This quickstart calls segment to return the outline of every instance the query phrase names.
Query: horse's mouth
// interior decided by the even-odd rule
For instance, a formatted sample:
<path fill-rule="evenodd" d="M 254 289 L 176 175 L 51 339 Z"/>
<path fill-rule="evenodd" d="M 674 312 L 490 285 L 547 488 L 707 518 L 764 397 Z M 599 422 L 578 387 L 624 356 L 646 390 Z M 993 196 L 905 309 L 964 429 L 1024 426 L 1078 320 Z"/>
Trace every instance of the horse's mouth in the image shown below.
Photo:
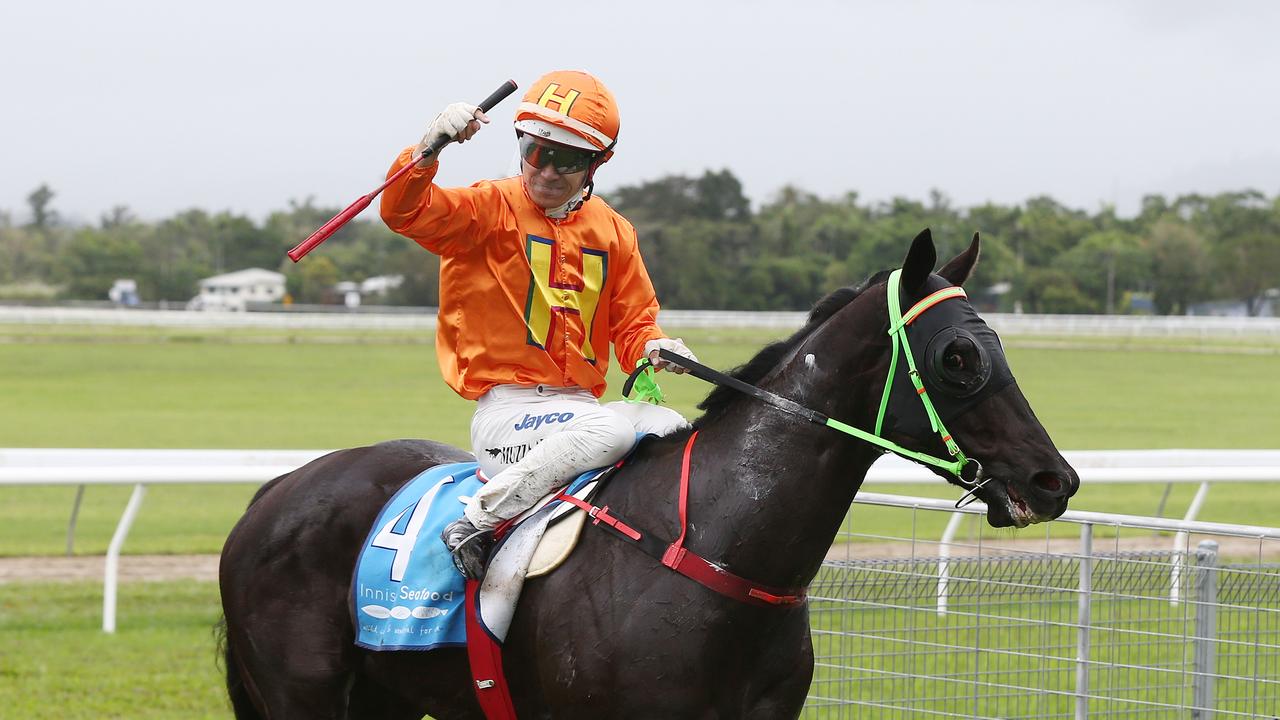
<path fill-rule="evenodd" d="M 1039 521 L 1038 516 L 1032 511 L 1027 503 L 1012 485 L 1007 485 L 1006 490 L 1007 509 L 1016 527 L 1022 528 Z"/>
<path fill-rule="evenodd" d="M 1031 509 L 1027 502 L 1012 484 L 1005 484 L 1001 503 L 988 503 L 988 515 L 989 523 L 994 527 L 1001 527 L 1011 525 L 1017 528 L 1023 528 L 1029 525 L 1049 519 L 1041 516 Z M 1007 517 L 1008 522 L 1001 522 L 1007 518 L 998 516 L 1001 514 Z"/>

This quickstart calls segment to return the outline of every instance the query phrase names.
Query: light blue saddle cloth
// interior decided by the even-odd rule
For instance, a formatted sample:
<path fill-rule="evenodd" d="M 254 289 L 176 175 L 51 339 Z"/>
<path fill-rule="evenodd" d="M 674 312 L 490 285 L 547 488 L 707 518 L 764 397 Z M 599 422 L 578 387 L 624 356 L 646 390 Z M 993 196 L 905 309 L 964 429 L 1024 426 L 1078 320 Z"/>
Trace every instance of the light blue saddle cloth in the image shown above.
<path fill-rule="evenodd" d="M 382 509 L 361 549 L 353 584 L 356 645 L 375 650 L 427 650 L 438 646 L 465 646 L 464 581 L 439 537 L 445 525 L 461 517 L 465 506 L 463 498 L 472 496 L 482 485 L 476 477 L 477 462 L 438 465 L 423 472 L 403 486 Z"/>
<path fill-rule="evenodd" d="M 464 579 L 454 566 L 451 557 L 439 537 L 446 525 L 462 516 L 466 501 L 483 486 L 476 476 L 477 462 L 442 465 L 424 471 L 404 485 L 383 507 L 360 550 L 352 586 L 356 645 L 373 650 L 429 650 L 438 646 L 465 646 Z M 572 493 L 602 472 L 595 470 L 582 474 L 568 486 Z M 513 608 L 517 598 L 514 594 L 502 600 Z"/>

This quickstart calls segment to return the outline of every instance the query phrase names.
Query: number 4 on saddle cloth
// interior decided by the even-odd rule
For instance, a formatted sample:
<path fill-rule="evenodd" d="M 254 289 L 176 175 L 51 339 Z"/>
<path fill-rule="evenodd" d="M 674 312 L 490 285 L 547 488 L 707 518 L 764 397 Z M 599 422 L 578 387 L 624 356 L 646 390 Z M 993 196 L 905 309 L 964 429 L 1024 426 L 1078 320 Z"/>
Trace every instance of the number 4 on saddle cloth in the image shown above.
<path fill-rule="evenodd" d="M 426 650 L 443 646 L 466 646 L 465 582 L 439 538 L 442 528 L 460 516 L 467 498 L 479 490 L 481 482 L 476 476 L 477 462 L 442 465 L 428 469 L 404 485 L 382 509 L 361 549 L 352 583 L 356 644 L 370 650 Z M 509 525 L 501 526 L 477 600 L 477 619 L 499 643 L 505 638 L 524 579 L 550 572 L 568 556 L 586 519 L 586 513 L 569 513 L 576 505 L 562 496 L 583 497 L 597 490 L 612 468 L 602 468 L 582 474 L 561 493 L 553 493 Z"/>

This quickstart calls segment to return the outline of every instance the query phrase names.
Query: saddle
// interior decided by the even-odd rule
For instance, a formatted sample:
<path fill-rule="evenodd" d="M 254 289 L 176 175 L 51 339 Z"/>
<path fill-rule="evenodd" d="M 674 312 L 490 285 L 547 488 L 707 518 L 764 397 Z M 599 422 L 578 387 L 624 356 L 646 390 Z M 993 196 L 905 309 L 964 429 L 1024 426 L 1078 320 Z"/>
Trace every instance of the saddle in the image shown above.
<path fill-rule="evenodd" d="M 536 577 L 548 574 L 562 564 L 569 556 L 576 545 L 588 517 L 586 513 L 571 512 L 573 506 L 566 502 L 558 507 L 536 547 L 529 563 L 525 577 Z M 609 478 L 612 472 L 586 485 L 581 492 L 571 495 L 588 503 L 603 485 L 599 481 Z"/>

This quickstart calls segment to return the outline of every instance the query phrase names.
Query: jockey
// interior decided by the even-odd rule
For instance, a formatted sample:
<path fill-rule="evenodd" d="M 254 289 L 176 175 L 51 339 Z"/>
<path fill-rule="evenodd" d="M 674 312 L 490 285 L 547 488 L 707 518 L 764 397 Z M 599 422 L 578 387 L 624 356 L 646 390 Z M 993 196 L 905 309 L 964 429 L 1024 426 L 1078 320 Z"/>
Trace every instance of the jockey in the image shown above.
<path fill-rule="evenodd" d="M 437 187 L 438 154 L 422 160 L 423 150 L 441 135 L 464 143 L 490 119 L 473 104 L 452 103 L 432 122 L 418 147 L 403 150 L 388 175 L 413 161 L 418 166 L 381 196 L 381 214 L 387 226 L 440 256 L 440 297 L 436 349 L 444 380 L 460 395 L 478 402 L 471 426 L 472 444 L 485 485 L 467 504 L 463 517 L 446 527 L 441 536 L 462 574 L 479 579 L 495 527 L 585 471 L 617 462 L 633 448 L 638 433 L 665 434 L 688 424 L 676 411 L 643 403 L 598 403 L 606 387 L 610 342 L 624 369 L 631 370 L 643 356 L 675 373 L 686 371 L 657 357 L 661 348 L 697 360 L 680 339 L 667 338 L 655 321 L 660 307 L 638 249 L 635 228 L 599 198 L 592 197 L 594 172 L 612 156 L 620 125 L 615 99 L 599 80 L 584 72 L 556 71 L 537 79 L 516 111 L 515 128 L 521 162 L 521 175 L 460 188 Z"/>

